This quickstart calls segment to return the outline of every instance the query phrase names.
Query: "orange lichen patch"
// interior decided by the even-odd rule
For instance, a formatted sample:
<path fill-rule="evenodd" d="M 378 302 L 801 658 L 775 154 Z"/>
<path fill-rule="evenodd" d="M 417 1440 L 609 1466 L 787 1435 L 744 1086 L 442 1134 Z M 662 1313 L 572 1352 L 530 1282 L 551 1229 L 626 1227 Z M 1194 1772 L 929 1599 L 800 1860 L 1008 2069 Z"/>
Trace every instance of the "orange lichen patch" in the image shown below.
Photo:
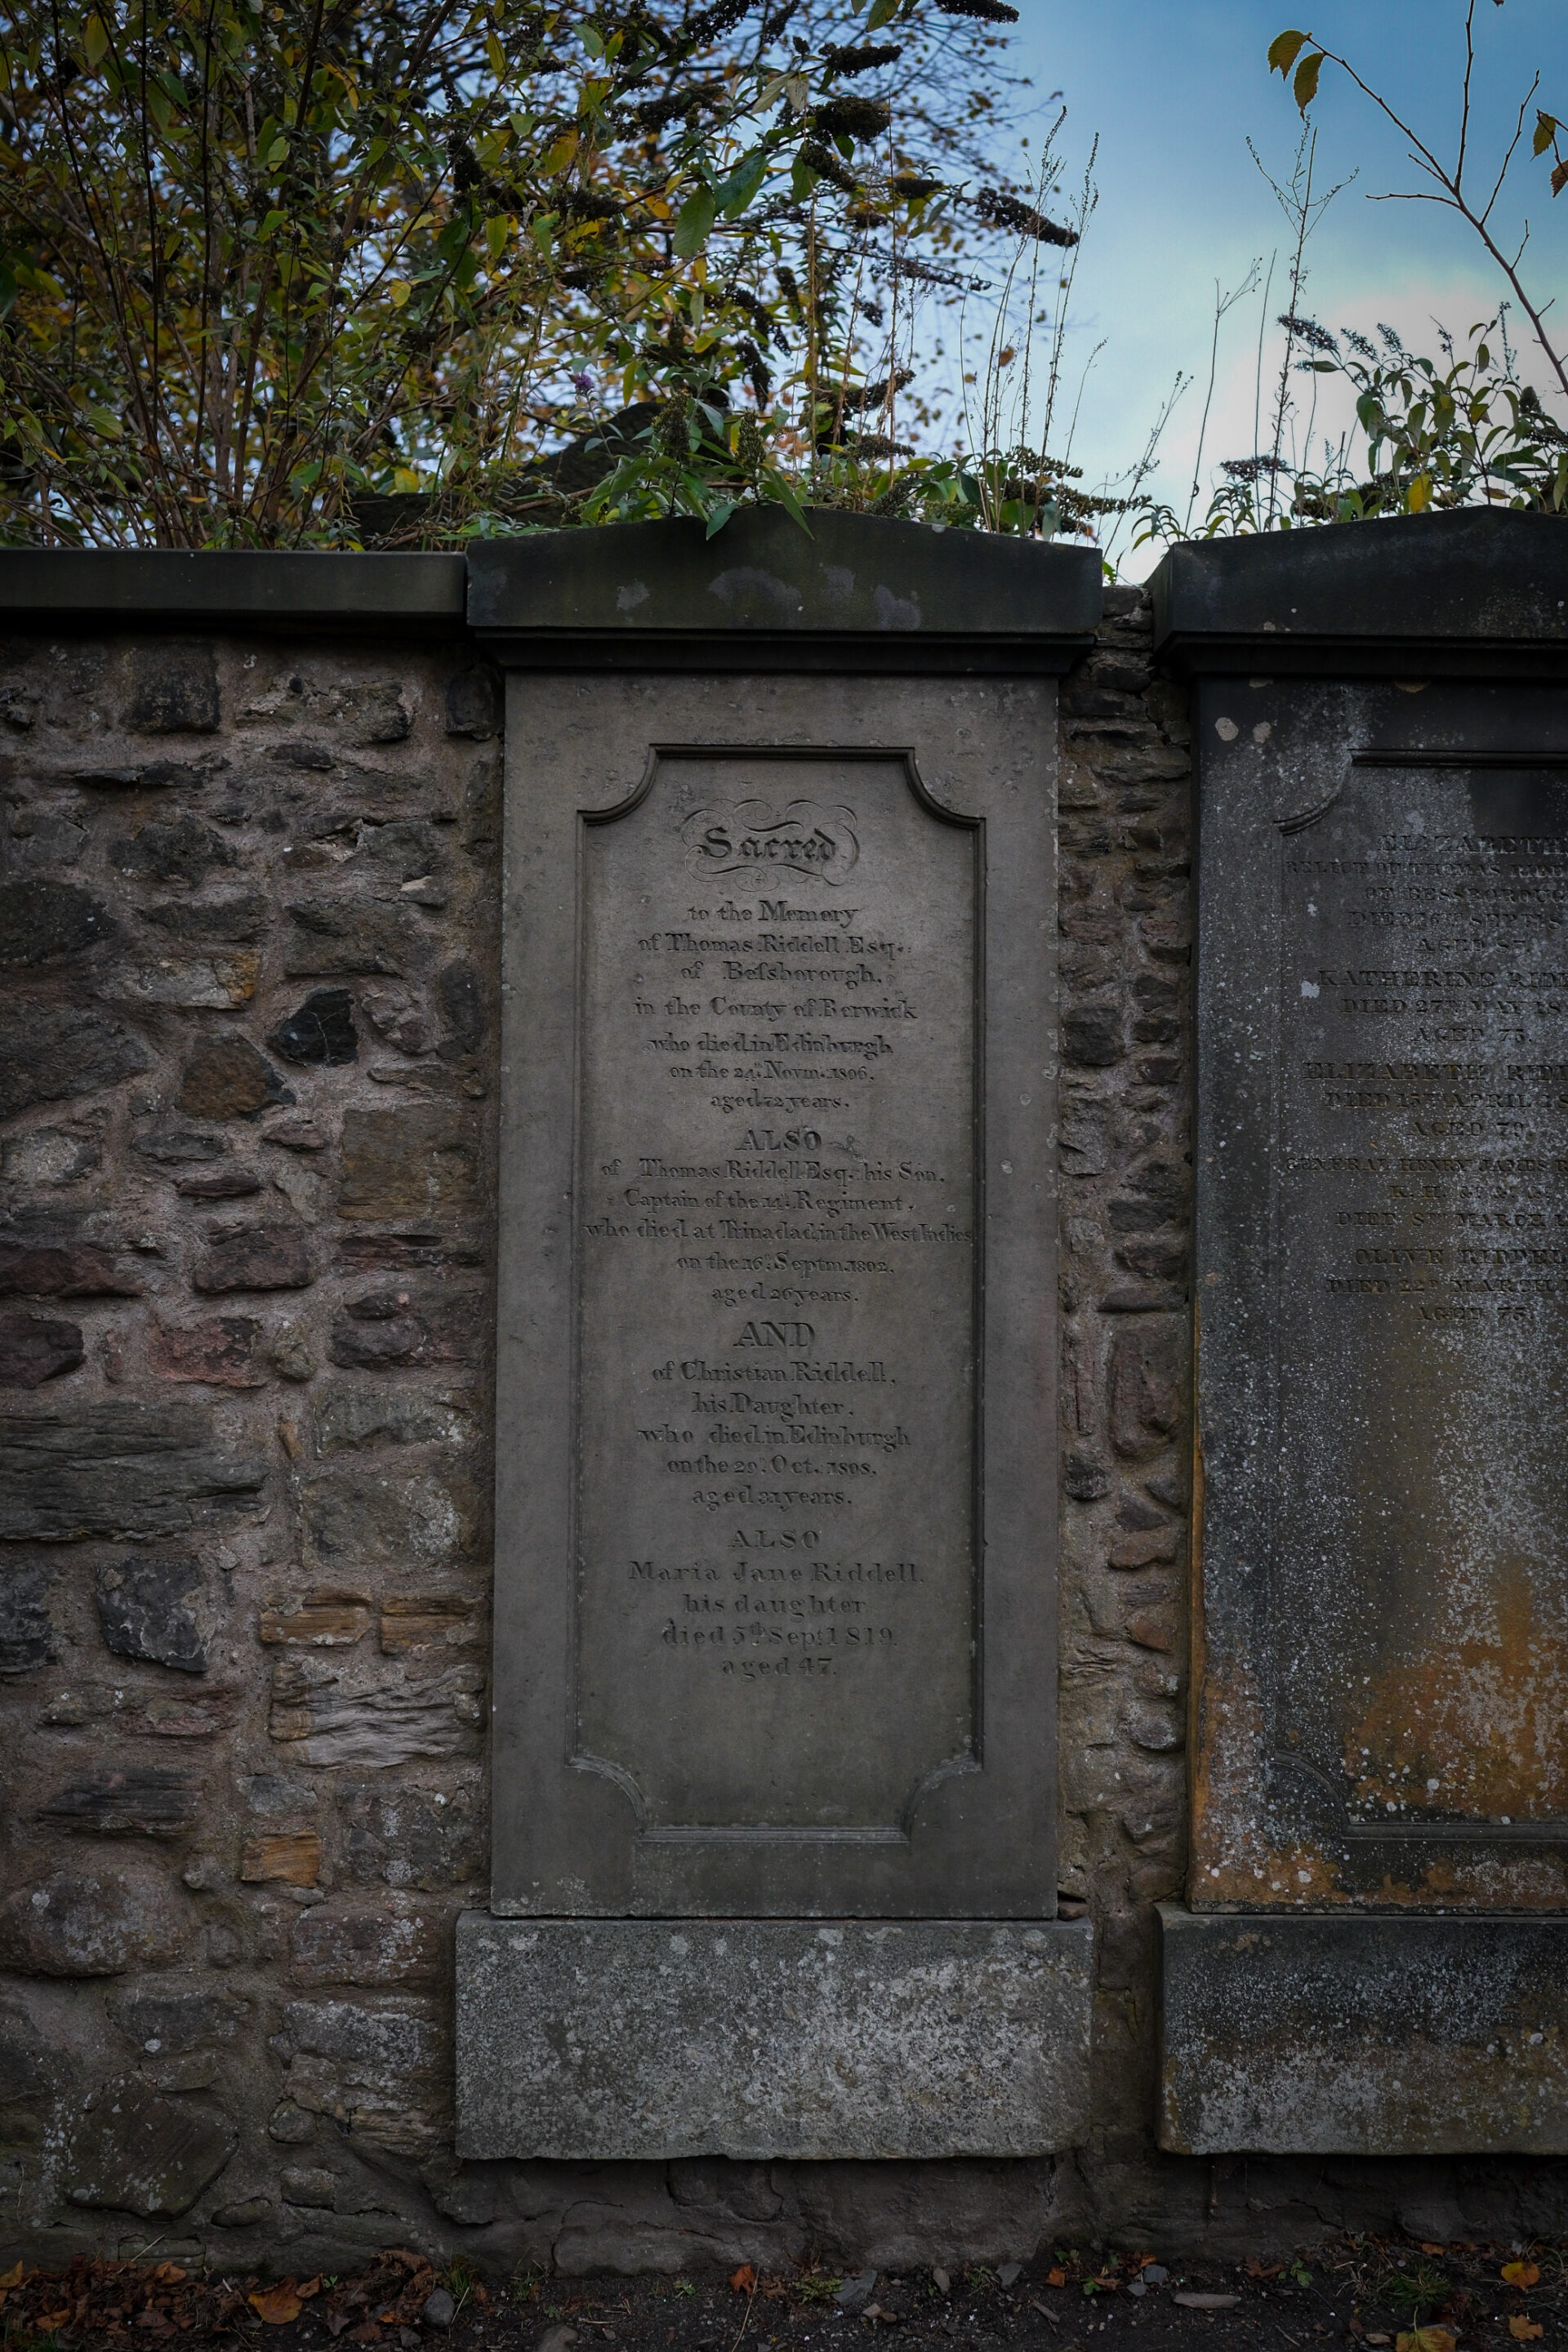
<path fill-rule="evenodd" d="M 302 1886 L 314 1886 L 319 1876 L 322 1850 L 321 1837 L 314 1831 L 258 1836 L 246 1842 L 238 1876 L 245 1882 L 277 1882 Z"/>
<path fill-rule="evenodd" d="M 1561 1628 L 1542 1623 L 1528 1574 L 1516 1563 L 1499 1583 L 1493 1632 L 1488 1637 L 1469 1633 L 1438 1640 L 1415 1658 L 1385 1668 L 1369 1685 L 1364 1710 L 1345 1737 L 1344 1765 L 1356 1804 L 1384 1816 L 1433 1812 L 1473 1821 L 1560 1819 L 1568 1810 L 1568 1752 L 1560 1733 L 1568 1707 L 1568 1645 Z"/>

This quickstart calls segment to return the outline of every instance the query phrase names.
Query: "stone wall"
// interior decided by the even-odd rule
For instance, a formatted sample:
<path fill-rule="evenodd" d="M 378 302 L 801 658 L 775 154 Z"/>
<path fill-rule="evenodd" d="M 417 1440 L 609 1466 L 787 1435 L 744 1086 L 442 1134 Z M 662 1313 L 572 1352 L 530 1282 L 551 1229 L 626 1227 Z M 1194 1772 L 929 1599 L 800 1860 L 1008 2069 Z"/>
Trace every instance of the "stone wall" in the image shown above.
<path fill-rule="evenodd" d="M 1207 2165 L 1154 2152 L 1155 1903 L 1184 1886 L 1188 1350 L 1188 755 L 1183 690 L 1152 675 L 1146 601 L 1112 590 L 1098 647 L 1063 693 L 1064 1895 L 1096 1915 L 1100 1975 L 1095 2136 L 1077 2158 L 1030 2164 L 457 2166 L 450 2152 L 449 1968 L 455 1912 L 484 1901 L 490 1234 L 500 767 L 496 684 L 468 645 L 257 638 L 16 638 L 0 651 L 5 823 L 0 895 L 0 1710 L 8 1759 L 0 1904 L 0 2168 L 5 2252 L 45 2263 L 88 2245 L 342 2268 L 381 2242 L 573 2269 L 1025 2256 L 1053 2238 L 1107 2237 L 1161 2249 L 1308 2240 L 1341 2221 L 1396 2223 L 1434 2238 L 1562 2226 L 1563 2168 L 1489 2163 Z"/>

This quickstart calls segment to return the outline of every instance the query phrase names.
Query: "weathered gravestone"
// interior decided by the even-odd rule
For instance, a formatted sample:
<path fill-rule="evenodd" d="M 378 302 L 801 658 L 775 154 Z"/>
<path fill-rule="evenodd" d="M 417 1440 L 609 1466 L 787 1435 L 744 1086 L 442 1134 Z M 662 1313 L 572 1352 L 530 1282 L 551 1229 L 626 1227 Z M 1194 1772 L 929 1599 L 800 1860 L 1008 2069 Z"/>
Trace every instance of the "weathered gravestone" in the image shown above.
<path fill-rule="evenodd" d="M 1089 1936 L 1055 1915 L 1054 676 L 1081 646 L 1099 609 L 1094 558 L 847 517 L 750 514 L 708 543 L 694 524 L 647 526 L 477 552 L 471 618 L 509 669 L 492 1885 L 490 1915 L 464 1920 L 458 1953 L 460 2148 L 470 2156 L 1028 2154 L 1072 2142 L 1086 2098 Z"/>
<path fill-rule="evenodd" d="M 1249 1924 L 1165 1915 L 1165 2141 L 1177 2148 L 1405 2149 L 1568 2147 L 1568 1928 L 1475 1916 L 1560 1912 L 1568 1905 L 1568 549 L 1551 520 L 1481 513 L 1173 554 L 1156 590 L 1156 629 L 1168 655 L 1195 672 L 1199 791 L 1197 1394 L 1201 1554 L 1191 1900 L 1194 1910 L 1336 1915 Z"/>

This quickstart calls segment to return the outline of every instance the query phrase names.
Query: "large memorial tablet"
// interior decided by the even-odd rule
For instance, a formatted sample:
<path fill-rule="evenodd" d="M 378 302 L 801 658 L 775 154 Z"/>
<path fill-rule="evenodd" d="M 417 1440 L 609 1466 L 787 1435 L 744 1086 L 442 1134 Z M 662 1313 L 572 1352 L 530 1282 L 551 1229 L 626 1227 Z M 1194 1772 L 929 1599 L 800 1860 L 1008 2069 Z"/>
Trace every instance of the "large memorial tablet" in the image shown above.
<path fill-rule="evenodd" d="M 1056 1916 L 1055 673 L 1083 650 L 1100 607 L 1095 556 L 847 514 L 749 511 L 711 541 L 690 522 L 557 534 L 477 551 L 470 614 L 508 667 L 491 1894 L 458 1922 L 456 2084 L 458 2152 L 475 2159 L 1028 2158 L 1079 2144 L 1089 2116 L 1093 1927 Z"/>
<path fill-rule="evenodd" d="M 1206 1643 L 1194 1902 L 1297 1906 L 1342 1901 L 1560 1906 L 1568 1889 L 1568 709 L 1549 693 L 1464 687 L 1338 688 L 1226 678 L 1205 684 L 1200 1038 L 1200 1432 L 1207 1476 L 1203 1567 Z"/>
<path fill-rule="evenodd" d="M 502 1371 L 498 1654 L 497 1908 L 1048 1916 L 1054 1898 L 1050 1788 L 1052 1251 L 1052 819 L 1037 687 L 815 682 L 774 688 L 771 741 L 731 689 L 667 681 L 655 739 L 637 683 L 520 685 L 513 846 L 518 1003 L 530 1059 L 512 1066 L 501 1329 L 539 1334 Z"/>

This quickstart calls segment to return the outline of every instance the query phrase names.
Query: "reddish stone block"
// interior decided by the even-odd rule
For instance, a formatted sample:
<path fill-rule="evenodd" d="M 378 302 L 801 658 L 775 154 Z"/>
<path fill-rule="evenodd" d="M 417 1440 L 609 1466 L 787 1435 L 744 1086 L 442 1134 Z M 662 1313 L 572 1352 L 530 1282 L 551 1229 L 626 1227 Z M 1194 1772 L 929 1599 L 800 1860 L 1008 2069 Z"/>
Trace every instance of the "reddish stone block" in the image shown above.
<path fill-rule="evenodd" d="M 192 1269 L 192 1286 L 205 1294 L 300 1288 L 312 1282 L 313 1273 L 302 1228 L 278 1221 L 231 1230 L 215 1229 L 211 1245 Z"/>
<path fill-rule="evenodd" d="M 149 1344 L 149 1367 L 166 1379 L 245 1389 L 264 1385 L 266 1373 L 255 1364 L 254 1354 L 261 1326 L 247 1318 L 226 1317 L 185 1328 L 154 1323 Z"/>

